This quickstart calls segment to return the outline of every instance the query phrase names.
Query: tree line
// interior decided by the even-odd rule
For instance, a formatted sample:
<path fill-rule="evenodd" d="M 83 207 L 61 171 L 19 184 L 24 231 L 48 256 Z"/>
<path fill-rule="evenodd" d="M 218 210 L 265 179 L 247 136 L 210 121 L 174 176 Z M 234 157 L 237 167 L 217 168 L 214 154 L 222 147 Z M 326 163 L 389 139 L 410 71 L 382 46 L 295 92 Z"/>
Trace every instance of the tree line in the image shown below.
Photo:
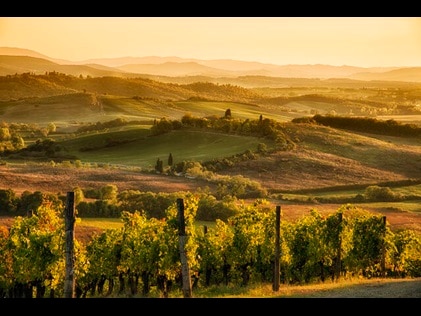
<path fill-rule="evenodd" d="M 363 117 L 335 116 L 337 115 L 324 115 L 317 114 L 312 117 L 296 118 L 291 121 L 294 123 L 303 123 L 318 124 L 340 129 L 346 129 L 355 131 L 402 137 L 416 137 L 421 136 L 421 128 L 414 124 L 406 124 L 400 123 L 392 119 L 386 120 L 379 120 L 375 118 Z"/>

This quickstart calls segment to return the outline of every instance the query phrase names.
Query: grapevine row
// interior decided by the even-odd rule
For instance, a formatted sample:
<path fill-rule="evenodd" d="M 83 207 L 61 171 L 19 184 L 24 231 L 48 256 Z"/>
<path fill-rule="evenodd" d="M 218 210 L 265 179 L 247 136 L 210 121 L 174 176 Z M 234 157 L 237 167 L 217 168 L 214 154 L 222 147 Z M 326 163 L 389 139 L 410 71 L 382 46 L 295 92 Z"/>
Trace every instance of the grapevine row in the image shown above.
<path fill-rule="evenodd" d="M 367 278 L 374 277 L 421 277 L 421 238 L 410 230 L 392 232 L 388 226 L 385 217 L 368 213 L 351 205 L 343 205 L 335 213 L 325 216 L 313 209 L 309 214 L 295 221 L 280 220 L 279 238 L 277 238 L 276 215 L 274 210 L 258 202 L 242 206 L 239 213 L 232 216 L 226 221 L 216 220 L 215 225 L 199 227 L 194 223 L 199 199 L 193 194 L 187 194 L 183 201 L 184 208 L 185 252 L 192 284 L 192 296 L 196 289 L 222 285 L 246 286 L 252 283 L 272 283 L 278 276 L 281 284 L 303 284 L 359 276 Z M 75 298 L 121 296 L 151 297 L 155 292 L 161 297 L 169 297 L 171 293 L 182 290 L 182 265 L 180 260 L 179 235 L 180 222 L 176 202 L 166 209 L 164 219 L 148 218 L 142 211 L 122 212 L 123 227 L 119 229 L 108 229 L 96 235 L 89 241 L 84 243 L 74 240 L 74 266 Z M 63 210 L 45 202 L 28 217 L 16 217 L 10 229 L 0 227 L 0 297 L 64 297 L 66 274 L 66 234 Z M 275 251 L 275 241 L 279 241 L 279 251 Z M 80 218 L 76 218 L 75 226 L 79 224 Z M 279 269 L 274 269 L 275 263 L 279 265 Z M 276 277 L 273 271 L 280 271 Z"/>

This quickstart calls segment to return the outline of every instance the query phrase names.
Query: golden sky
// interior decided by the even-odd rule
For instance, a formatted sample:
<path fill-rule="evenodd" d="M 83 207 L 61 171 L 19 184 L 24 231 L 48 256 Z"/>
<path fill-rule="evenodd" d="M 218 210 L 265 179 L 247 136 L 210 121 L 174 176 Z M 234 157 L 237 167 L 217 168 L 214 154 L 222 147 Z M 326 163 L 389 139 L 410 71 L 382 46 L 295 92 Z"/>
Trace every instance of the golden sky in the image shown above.
<path fill-rule="evenodd" d="M 345 65 L 367 67 L 388 66 L 421 66 L 421 17 L 415 17 L 120 17 L 0 17 L 0 47 L 15 47 L 33 50 L 52 58 L 79 61 L 96 58 L 162 56 L 175 56 L 184 58 L 211 59 L 229 59 L 277 64 L 316 64 Z"/>

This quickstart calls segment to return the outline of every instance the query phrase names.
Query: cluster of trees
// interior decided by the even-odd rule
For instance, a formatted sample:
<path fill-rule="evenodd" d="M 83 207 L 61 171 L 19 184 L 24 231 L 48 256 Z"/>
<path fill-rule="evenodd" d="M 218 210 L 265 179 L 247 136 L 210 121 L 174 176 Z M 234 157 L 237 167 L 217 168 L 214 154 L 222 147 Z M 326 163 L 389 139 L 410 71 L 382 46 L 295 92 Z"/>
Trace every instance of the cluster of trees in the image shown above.
<path fill-rule="evenodd" d="M 123 212 L 127 211 L 131 213 L 142 210 L 147 217 L 162 219 L 165 215 L 165 210 L 179 198 L 185 197 L 189 193 L 183 192 L 166 193 L 162 192 L 156 193 L 148 191 L 130 190 L 119 191 L 116 185 L 109 184 L 97 189 L 83 189 L 79 187 L 74 188 L 76 207 L 79 217 L 96 217 L 119 218 Z M 259 185 L 241 176 L 221 178 L 215 193 L 211 194 L 207 189 L 200 189 L 195 192 L 198 202 L 197 219 L 205 221 L 225 220 L 239 212 L 239 206 L 242 202 L 242 196 L 253 198 L 264 201 L 267 195 Z M 33 192 L 25 191 L 19 196 L 11 189 L 0 189 L 0 216 L 21 216 L 30 213 L 43 203 L 52 203 L 58 206 L 62 205 L 66 197 L 61 194 L 48 194 L 37 191 Z M 420 196 L 406 195 L 394 192 L 391 188 L 384 186 L 371 185 L 366 187 L 363 194 L 358 194 L 354 197 L 313 197 L 311 202 L 326 203 L 339 203 L 337 204 L 413 200 L 419 200 Z M 280 201 L 287 201 L 304 202 L 301 200 L 295 200 L 280 195 L 275 197 Z"/>
<path fill-rule="evenodd" d="M 215 116 L 205 117 L 196 117 L 190 114 L 186 114 L 179 120 L 171 120 L 165 117 L 155 121 L 151 129 L 152 135 L 157 135 L 180 129 L 184 127 L 204 128 L 226 133 L 266 138 L 275 141 L 279 148 L 280 149 L 291 149 L 295 147 L 294 143 L 283 131 L 283 125 L 275 120 L 267 118 L 263 118 L 261 114 L 258 119 L 253 120 L 249 119 L 243 120 L 234 118 L 230 109 L 227 109 L 222 117 Z"/>
<path fill-rule="evenodd" d="M 377 134 L 406 137 L 416 137 L 421 136 L 421 128 L 414 124 L 406 124 L 400 123 L 392 119 L 384 121 L 385 120 L 379 120 L 375 118 L 361 117 L 353 117 L 330 115 L 324 115 L 317 114 L 312 117 L 296 118 L 291 121 L 294 123 L 303 123 L 320 124 L 322 125 L 340 129 L 346 129 L 361 132 L 373 133 Z"/>
<path fill-rule="evenodd" d="M 104 122 L 98 122 L 89 124 L 82 126 L 77 129 L 77 133 L 84 133 L 94 131 L 100 131 L 112 128 L 130 125 L 139 124 L 139 125 L 144 123 L 145 122 L 137 121 L 129 121 L 123 118 L 118 118 L 116 119 Z"/>
<path fill-rule="evenodd" d="M 349 277 L 421 277 L 421 238 L 409 230 L 392 232 L 389 228 L 385 217 L 373 215 L 345 204 L 336 213 L 322 217 L 315 209 L 308 215 L 294 222 L 280 220 L 279 276 L 282 284 L 302 284 Z M 123 228 L 105 230 L 86 243 L 75 242 L 75 266 L 76 297 L 131 296 L 149 297 L 153 292 L 162 297 L 169 297 L 172 291 L 180 291 L 182 281 L 179 242 L 179 217 L 176 203 L 172 203 L 166 210 L 164 219 L 148 218 L 141 212 L 124 212 L 121 217 Z M 186 235 L 185 250 L 193 291 L 198 288 L 222 285 L 246 286 L 252 283 L 270 283 L 274 278 L 276 227 L 276 213 L 261 202 L 242 206 L 239 212 L 224 221 L 217 220 L 214 226 L 201 229 L 195 224 L 199 201 L 193 194 L 184 198 L 184 224 Z M 9 231 L 0 227 L 0 297 L 63 297 L 65 270 L 65 236 L 63 220 L 63 210 L 44 203 L 28 217 L 17 217 Z"/>
<path fill-rule="evenodd" d="M 12 189 L 0 189 L 0 216 L 26 216 L 34 211 L 44 204 L 48 204 L 54 207 L 59 209 L 63 207 L 65 199 L 65 197 L 39 191 L 32 192 L 28 191 L 23 191 L 19 197 Z"/>
<path fill-rule="evenodd" d="M 21 151 L 25 151 L 27 147 L 24 138 L 34 138 L 39 137 L 36 141 L 37 145 L 33 146 L 31 150 L 35 149 L 39 144 L 51 134 L 56 132 L 57 126 L 52 122 L 43 128 L 34 124 L 29 124 L 19 123 L 21 124 L 1 122 L 0 125 L 0 155 L 9 155 Z M 45 141 L 48 142 L 52 142 L 52 138 Z"/>
<path fill-rule="evenodd" d="M 7 123 L 3 122 L 0 125 L 0 154 L 6 154 L 14 151 L 19 150 L 25 147 L 25 142 L 23 138 L 18 131 L 20 131 L 19 126 L 15 124 L 11 125 Z"/>
<path fill-rule="evenodd" d="M 190 193 L 186 192 L 164 193 L 145 192 L 137 190 L 127 190 L 119 192 L 117 187 L 113 183 L 102 187 L 96 190 L 92 189 L 84 190 L 78 187 L 74 189 L 76 210 L 79 218 L 94 217 L 119 218 L 123 212 L 128 212 L 133 213 L 137 211 L 141 211 L 149 218 L 154 218 L 161 219 L 165 217 L 165 210 L 179 198 L 183 198 Z M 66 197 L 61 194 L 56 194 L 44 193 L 37 191 L 33 192 L 25 191 L 19 196 L 11 189 L 0 189 L 0 216 L 25 216 L 34 212 L 40 205 L 45 204 L 53 205 L 58 208 L 64 207 Z M 217 219 L 226 221 L 230 217 L 238 212 L 240 201 L 231 195 L 227 195 L 219 199 L 204 190 L 196 193 L 199 205 L 197 212 L 197 220 L 214 221 Z"/>

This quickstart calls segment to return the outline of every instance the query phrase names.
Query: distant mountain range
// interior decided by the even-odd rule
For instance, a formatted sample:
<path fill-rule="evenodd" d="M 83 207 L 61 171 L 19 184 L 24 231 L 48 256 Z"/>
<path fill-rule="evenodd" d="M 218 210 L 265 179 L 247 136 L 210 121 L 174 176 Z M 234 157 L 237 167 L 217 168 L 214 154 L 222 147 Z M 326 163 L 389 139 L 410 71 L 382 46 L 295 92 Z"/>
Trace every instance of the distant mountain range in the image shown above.
<path fill-rule="evenodd" d="M 93 59 L 77 62 L 52 58 L 28 49 L 5 47 L 0 47 L 0 76 L 10 75 L 28 72 L 39 74 L 53 71 L 78 76 L 102 77 L 106 76 L 123 77 L 138 77 L 142 75 L 174 77 L 182 77 L 199 76 L 213 78 L 232 78 L 244 76 L 260 76 L 290 78 L 317 78 L 321 79 L 340 78 L 369 81 L 388 81 L 421 82 L 421 67 L 372 67 L 368 68 L 349 66 L 337 66 L 316 64 L 312 65 L 280 65 L 234 60 L 211 60 L 189 59 L 174 57 L 159 57 L 155 56 L 141 57 L 130 57 Z"/>

